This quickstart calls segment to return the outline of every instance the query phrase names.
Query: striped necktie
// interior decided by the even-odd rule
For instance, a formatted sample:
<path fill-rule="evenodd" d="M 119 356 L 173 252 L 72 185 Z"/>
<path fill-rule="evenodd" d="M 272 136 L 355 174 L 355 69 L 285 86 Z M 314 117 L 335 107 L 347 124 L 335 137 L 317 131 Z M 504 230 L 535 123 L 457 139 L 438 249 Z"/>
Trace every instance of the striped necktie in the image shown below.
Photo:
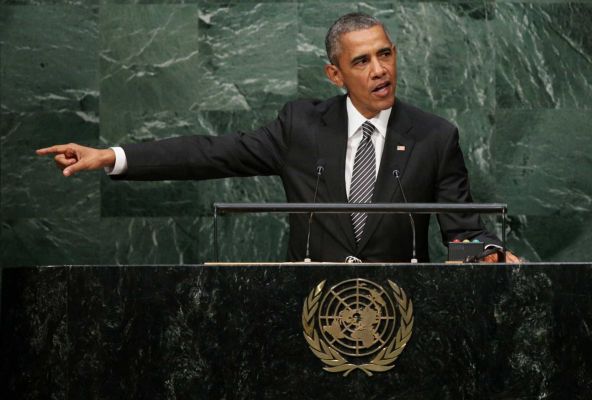
<path fill-rule="evenodd" d="M 375 128 L 368 120 L 362 124 L 363 137 L 358 147 L 355 157 L 351 184 L 350 187 L 349 203 L 370 203 L 373 195 L 376 177 L 376 167 L 375 150 L 371 138 Z M 356 243 L 359 243 L 367 217 L 367 213 L 352 213 L 351 216 Z"/>

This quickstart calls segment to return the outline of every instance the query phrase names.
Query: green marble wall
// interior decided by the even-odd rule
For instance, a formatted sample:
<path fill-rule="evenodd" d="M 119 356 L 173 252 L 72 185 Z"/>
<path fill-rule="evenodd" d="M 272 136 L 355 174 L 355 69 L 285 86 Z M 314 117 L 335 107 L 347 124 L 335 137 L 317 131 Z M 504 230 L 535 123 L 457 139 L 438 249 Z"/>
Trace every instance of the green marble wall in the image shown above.
<path fill-rule="evenodd" d="M 0 1 L 0 171 L 1 265 L 198 263 L 213 257 L 211 203 L 215 201 L 280 201 L 285 198 L 276 178 L 233 179 L 207 182 L 114 183 L 99 172 L 64 179 L 49 160 L 34 156 L 34 148 L 69 141 L 101 146 L 195 133 L 212 134 L 255 127 L 271 119 L 285 101 L 302 97 L 326 97 L 337 93 L 321 75 L 324 61 L 323 38 L 329 23 L 345 12 L 362 10 L 380 17 L 393 33 L 399 48 L 399 96 L 458 123 L 477 202 L 508 202 L 511 215 L 509 236 L 512 249 L 531 260 L 589 260 L 588 245 L 592 240 L 592 159 L 591 110 L 592 100 L 592 1 L 432 1 L 371 1 L 362 3 L 331 1 L 74 1 Z M 221 239 L 233 238 L 238 245 L 221 249 L 228 259 L 282 259 L 286 241 L 286 220 L 276 217 L 226 217 L 220 225 Z M 435 238 L 433 251 L 437 256 L 442 250 Z"/>

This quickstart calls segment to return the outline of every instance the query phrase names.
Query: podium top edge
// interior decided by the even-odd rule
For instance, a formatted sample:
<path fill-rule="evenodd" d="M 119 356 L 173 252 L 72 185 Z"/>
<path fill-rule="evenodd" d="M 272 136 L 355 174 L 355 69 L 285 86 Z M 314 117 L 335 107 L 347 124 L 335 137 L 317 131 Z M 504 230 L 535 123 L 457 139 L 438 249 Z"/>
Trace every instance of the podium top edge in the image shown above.
<path fill-rule="evenodd" d="M 342 213 L 356 211 L 361 211 L 369 213 L 462 213 L 468 212 L 485 213 L 507 213 L 507 204 L 503 203 L 374 203 L 362 204 L 340 203 L 222 203 L 216 202 L 213 205 L 215 211 L 221 213 L 258 212 L 264 212 L 305 213 L 309 212 L 322 213 Z"/>
<path fill-rule="evenodd" d="M 337 267 L 351 266 L 368 267 L 378 266 L 397 267 L 440 267 L 445 269 L 450 268 L 472 266 L 478 266 L 486 268 L 511 267 L 519 268 L 524 267 L 592 267 L 592 260 L 585 261 L 564 261 L 540 262 L 526 261 L 520 264 L 496 263 L 450 263 L 440 262 L 418 263 L 388 262 L 366 263 L 320 262 L 245 262 L 206 262 L 194 264 L 122 264 L 118 265 L 102 264 L 64 264 L 42 265 L 13 265 L 0 267 L 0 271 L 8 271 L 32 269 L 84 269 L 88 268 L 109 269 L 118 269 L 131 268 L 135 269 L 148 268 L 152 269 L 156 268 L 175 269 L 195 269 L 211 267 L 246 267 L 250 266 L 273 267 L 284 267 L 289 266 L 304 267 L 311 266 L 316 267 L 320 266 Z"/>

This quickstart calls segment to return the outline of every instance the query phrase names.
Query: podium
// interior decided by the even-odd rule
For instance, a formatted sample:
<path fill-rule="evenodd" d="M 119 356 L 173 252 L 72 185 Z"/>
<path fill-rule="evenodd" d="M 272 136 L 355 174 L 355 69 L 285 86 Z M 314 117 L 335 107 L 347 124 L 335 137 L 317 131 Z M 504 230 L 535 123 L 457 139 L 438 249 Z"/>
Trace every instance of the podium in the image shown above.
<path fill-rule="evenodd" d="M 588 398 L 592 384 L 592 263 L 535 263 L 523 265 L 373 264 L 306 264 L 158 266 L 57 266 L 4 269 L 2 281 L 1 346 L 1 398 L 118 399 L 389 399 Z M 324 371 L 325 364 L 312 352 L 303 334 L 303 306 L 312 290 L 324 281 L 326 290 L 335 284 L 358 279 L 373 282 L 388 289 L 390 280 L 403 289 L 413 305 L 413 333 L 389 371 L 368 374 L 357 368 L 345 374 Z"/>

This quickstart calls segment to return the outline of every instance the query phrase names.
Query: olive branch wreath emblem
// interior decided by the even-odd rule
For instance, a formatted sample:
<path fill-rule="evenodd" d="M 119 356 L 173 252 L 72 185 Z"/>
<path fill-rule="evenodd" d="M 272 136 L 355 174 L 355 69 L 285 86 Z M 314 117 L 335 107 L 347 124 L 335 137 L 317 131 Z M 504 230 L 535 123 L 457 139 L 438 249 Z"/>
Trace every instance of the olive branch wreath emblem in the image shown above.
<path fill-rule="evenodd" d="M 401 316 L 399 329 L 391 341 L 385 344 L 369 362 L 360 364 L 354 364 L 323 340 L 315 328 L 315 316 L 318 310 L 321 297 L 326 280 L 324 280 L 311 290 L 304 302 L 302 316 L 303 333 L 311 351 L 326 365 L 322 368 L 328 372 L 339 373 L 343 372 L 343 377 L 359 368 L 369 376 L 373 376 L 373 372 L 384 372 L 393 368 L 395 360 L 399 357 L 411 337 L 414 320 L 413 313 L 413 304 L 404 291 L 395 282 L 387 280 L 393 292 Z"/>

